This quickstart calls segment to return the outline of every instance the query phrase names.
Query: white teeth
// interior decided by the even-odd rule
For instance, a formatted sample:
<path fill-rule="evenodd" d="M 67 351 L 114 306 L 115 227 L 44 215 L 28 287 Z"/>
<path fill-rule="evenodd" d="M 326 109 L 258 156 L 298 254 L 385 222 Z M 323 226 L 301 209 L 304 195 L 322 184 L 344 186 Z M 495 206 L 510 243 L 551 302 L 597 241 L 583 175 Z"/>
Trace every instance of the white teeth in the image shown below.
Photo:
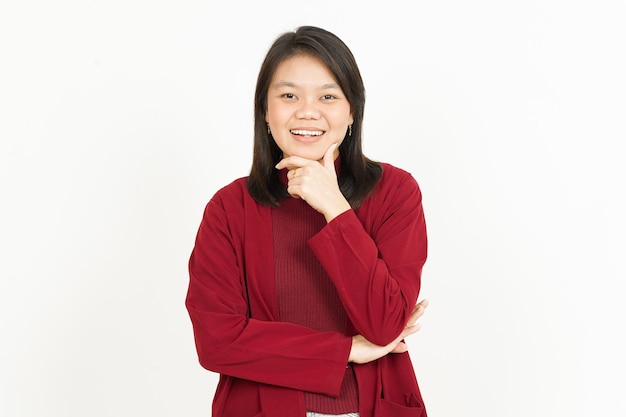
<path fill-rule="evenodd" d="M 290 132 L 293 134 L 297 135 L 308 136 L 320 136 L 325 132 L 321 131 L 317 131 L 301 130 L 291 130 Z"/>

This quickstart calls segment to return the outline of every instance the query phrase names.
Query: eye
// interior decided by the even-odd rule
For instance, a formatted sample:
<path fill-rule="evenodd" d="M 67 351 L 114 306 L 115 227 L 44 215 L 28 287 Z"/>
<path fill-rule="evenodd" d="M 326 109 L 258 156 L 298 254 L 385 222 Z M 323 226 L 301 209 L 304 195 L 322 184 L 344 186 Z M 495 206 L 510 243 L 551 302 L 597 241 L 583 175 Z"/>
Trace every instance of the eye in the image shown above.
<path fill-rule="evenodd" d="M 286 99 L 295 99 L 295 95 L 291 93 L 285 93 L 280 96 Z"/>
<path fill-rule="evenodd" d="M 336 96 L 329 94 L 325 94 L 327 95 L 323 95 L 322 98 L 324 100 L 332 100 L 337 98 Z"/>

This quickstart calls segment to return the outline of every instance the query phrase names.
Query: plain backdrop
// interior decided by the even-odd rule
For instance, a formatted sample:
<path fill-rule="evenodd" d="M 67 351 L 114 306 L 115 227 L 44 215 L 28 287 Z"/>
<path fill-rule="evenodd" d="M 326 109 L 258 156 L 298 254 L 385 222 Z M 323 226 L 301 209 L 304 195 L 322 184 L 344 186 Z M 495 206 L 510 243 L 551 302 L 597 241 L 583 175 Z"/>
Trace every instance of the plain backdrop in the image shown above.
<path fill-rule="evenodd" d="M 254 85 L 263 56 L 277 35 L 305 24 L 324 27 L 340 36 L 351 48 L 361 68 L 367 91 L 364 145 L 367 156 L 410 170 L 422 187 L 431 251 L 424 271 L 422 297 L 431 300 L 421 332 L 407 340 L 430 417 L 609 417 L 626 415 L 624 318 L 625 197 L 626 83 L 626 7 L 623 1 L 353 1 L 294 1 L 0 0 L 0 417 L 209 416 L 217 375 L 199 367 L 184 301 L 188 279 L 187 262 L 205 204 L 220 187 L 248 173 L 251 160 Z"/>

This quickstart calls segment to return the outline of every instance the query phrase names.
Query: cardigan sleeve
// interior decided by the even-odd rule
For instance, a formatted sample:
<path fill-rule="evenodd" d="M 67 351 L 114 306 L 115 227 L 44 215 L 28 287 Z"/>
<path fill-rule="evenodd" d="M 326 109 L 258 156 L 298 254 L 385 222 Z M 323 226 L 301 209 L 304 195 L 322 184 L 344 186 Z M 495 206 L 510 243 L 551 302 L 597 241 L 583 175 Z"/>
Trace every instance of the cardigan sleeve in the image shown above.
<path fill-rule="evenodd" d="M 241 239 L 228 220 L 234 217 L 227 214 L 219 199 L 214 198 L 207 204 L 189 262 L 190 280 L 185 304 L 191 318 L 199 361 L 208 370 L 243 379 L 274 385 L 335 396 L 339 395 L 351 346 L 351 338 L 336 332 L 321 332 L 286 322 L 266 321 L 248 317 L 248 306 L 243 269 L 244 255 L 238 248 L 237 239 Z"/>
<path fill-rule="evenodd" d="M 421 272 L 427 256 L 427 239 L 421 192 L 417 183 L 411 175 L 398 170 L 404 174 L 399 181 L 381 181 L 380 190 L 376 190 L 371 198 L 370 206 L 357 213 L 365 212 L 360 219 L 354 210 L 350 210 L 333 219 L 325 228 L 309 240 L 309 245 L 335 284 L 343 304 L 356 330 L 372 343 L 385 345 L 393 341 L 403 330 L 418 297 L 421 279 Z"/>

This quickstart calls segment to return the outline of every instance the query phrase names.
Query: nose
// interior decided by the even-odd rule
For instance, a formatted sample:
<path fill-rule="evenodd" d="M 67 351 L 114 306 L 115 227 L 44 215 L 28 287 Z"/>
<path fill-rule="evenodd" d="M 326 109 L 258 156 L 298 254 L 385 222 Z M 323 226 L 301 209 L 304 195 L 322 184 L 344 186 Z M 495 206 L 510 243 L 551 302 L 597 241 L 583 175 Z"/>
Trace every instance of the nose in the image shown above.
<path fill-rule="evenodd" d="M 296 115 L 297 119 L 318 119 L 320 116 L 320 112 L 318 107 L 318 103 L 313 99 L 306 99 L 300 101 L 300 105 L 297 110 Z"/>

